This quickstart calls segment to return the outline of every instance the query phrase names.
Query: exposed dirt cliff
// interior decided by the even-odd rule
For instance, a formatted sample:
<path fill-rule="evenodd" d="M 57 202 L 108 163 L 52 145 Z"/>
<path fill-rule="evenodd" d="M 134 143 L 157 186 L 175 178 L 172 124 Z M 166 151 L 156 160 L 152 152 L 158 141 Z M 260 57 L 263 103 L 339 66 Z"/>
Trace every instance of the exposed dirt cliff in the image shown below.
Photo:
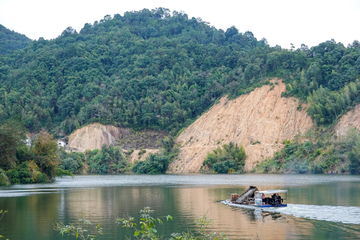
<path fill-rule="evenodd" d="M 345 135 L 349 128 L 355 128 L 358 130 L 360 130 L 360 104 L 353 109 L 349 111 L 339 119 L 338 123 L 334 126 L 334 130 L 336 135 L 341 136 L 341 135 Z"/>
<path fill-rule="evenodd" d="M 76 150 L 81 151 L 97 149 L 101 149 L 104 144 L 108 145 L 113 144 L 121 147 L 124 149 L 128 150 L 132 148 L 137 149 L 143 148 L 148 149 L 158 149 L 161 145 L 161 141 L 159 141 L 165 137 L 165 132 L 158 132 L 147 130 L 134 132 L 127 128 L 123 128 L 117 127 L 110 125 L 103 125 L 99 123 L 93 123 L 76 130 L 68 137 L 68 146 Z"/>
<path fill-rule="evenodd" d="M 178 158 L 169 165 L 169 172 L 198 172 L 206 155 L 206 154 L 222 144 L 232 142 L 242 144 L 245 148 L 247 156 L 245 170 L 251 170 L 257 163 L 262 161 L 266 158 L 272 157 L 274 153 L 283 147 L 282 142 L 287 139 L 291 139 L 298 133 L 304 133 L 313 126 L 313 122 L 306 112 L 306 105 L 302 105 L 302 110 L 298 111 L 299 100 L 295 98 L 282 98 L 280 94 L 286 90 L 286 85 L 279 80 L 273 79 L 274 87 L 267 85 L 256 89 L 250 93 L 239 97 L 234 100 L 229 100 L 226 96 L 220 99 L 219 103 L 215 105 L 200 117 L 189 127 L 180 134 L 176 141 L 181 145 L 180 153 Z"/>
<path fill-rule="evenodd" d="M 72 133 L 68 138 L 68 144 L 70 147 L 80 151 L 99 149 L 105 144 L 108 145 L 112 144 L 115 145 L 116 143 L 116 138 L 121 138 L 121 137 L 130 133 L 130 129 L 120 128 L 110 125 L 104 125 L 97 123 L 93 123 L 79 129 Z"/>

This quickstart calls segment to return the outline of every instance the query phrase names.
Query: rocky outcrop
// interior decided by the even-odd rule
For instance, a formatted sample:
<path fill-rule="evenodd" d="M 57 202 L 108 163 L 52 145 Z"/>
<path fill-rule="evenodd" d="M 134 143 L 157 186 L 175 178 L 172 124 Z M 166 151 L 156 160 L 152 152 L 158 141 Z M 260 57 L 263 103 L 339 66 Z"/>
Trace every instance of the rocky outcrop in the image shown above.
<path fill-rule="evenodd" d="M 156 132 L 151 130 L 133 131 L 131 129 L 127 128 L 116 127 L 111 125 L 103 125 L 99 123 L 93 123 L 78 129 L 74 132 L 68 137 L 68 146 L 74 150 L 81 151 L 97 149 L 101 149 L 104 144 L 108 145 L 112 144 L 120 147 L 126 150 L 132 149 L 138 149 L 142 148 L 147 149 L 159 149 L 161 146 L 161 141 L 165 136 L 165 132 Z"/>
<path fill-rule="evenodd" d="M 358 130 L 360 130 L 360 104 L 353 109 L 349 111 L 339 119 L 338 123 L 334 126 L 334 131 L 337 136 L 341 136 L 346 134 L 346 133 L 350 128 L 354 128 Z"/>
<path fill-rule="evenodd" d="M 244 145 L 248 157 L 246 160 L 245 170 L 250 170 L 258 163 L 262 161 L 266 158 L 272 157 L 275 152 L 280 150 L 283 146 L 282 142 L 287 139 L 292 139 L 297 133 L 304 133 L 313 127 L 313 122 L 306 112 L 306 105 L 303 105 L 301 111 L 297 110 L 299 104 L 299 100 L 295 98 L 282 98 L 280 94 L 286 90 L 286 85 L 279 80 L 275 79 L 270 82 L 274 83 L 273 87 L 268 85 L 256 89 L 250 93 L 239 97 L 233 100 L 229 100 L 226 96 L 220 99 L 219 103 L 215 105 L 200 117 L 189 127 L 180 134 L 177 139 L 177 143 L 181 145 L 180 153 L 178 159 L 172 162 L 169 167 L 169 172 L 198 172 L 208 151 L 211 151 L 217 147 L 225 143 L 233 142 Z"/>
<path fill-rule="evenodd" d="M 122 128 L 118 128 L 114 126 L 110 125 L 104 125 L 97 123 L 93 123 L 79 129 L 72 133 L 68 138 L 68 146 L 79 151 L 92 150 L 96 149 L 100 149 L 104 144 L 109 145 L 111 144 L 116 145 L 116 139 L 121 138 L 126 135 L 130 134 L 130 129 Z"/>

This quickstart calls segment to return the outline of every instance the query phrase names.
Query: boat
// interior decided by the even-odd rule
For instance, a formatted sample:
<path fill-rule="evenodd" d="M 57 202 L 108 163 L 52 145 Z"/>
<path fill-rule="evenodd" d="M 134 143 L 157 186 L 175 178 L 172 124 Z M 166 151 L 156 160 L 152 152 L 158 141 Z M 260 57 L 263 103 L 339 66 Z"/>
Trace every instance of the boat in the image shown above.
<path fill-rule="evenodd" d="M 251 186 L 248 188 L 240 195 L 236 193 L 231 194 L 231 199 L 230 199 L 226 201 L 233 204 L 246 205 L 250 205 L 263 208 L 270 207 L 287 207 L 286 198 L 287 200 L 287 190 L 271 190 L 259 191 L 256 186 Z"/>

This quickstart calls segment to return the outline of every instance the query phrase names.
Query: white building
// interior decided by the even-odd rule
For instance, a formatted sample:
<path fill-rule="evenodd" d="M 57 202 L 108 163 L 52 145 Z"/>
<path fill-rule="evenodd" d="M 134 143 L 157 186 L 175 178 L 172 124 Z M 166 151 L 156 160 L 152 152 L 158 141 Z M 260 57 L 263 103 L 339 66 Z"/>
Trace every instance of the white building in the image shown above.
<path fill-rule="evenodd" d="M 57 142 L 59 147 L 65 147 L 66 146 L 66 142 L 62 140 L 58 140 Z"/>

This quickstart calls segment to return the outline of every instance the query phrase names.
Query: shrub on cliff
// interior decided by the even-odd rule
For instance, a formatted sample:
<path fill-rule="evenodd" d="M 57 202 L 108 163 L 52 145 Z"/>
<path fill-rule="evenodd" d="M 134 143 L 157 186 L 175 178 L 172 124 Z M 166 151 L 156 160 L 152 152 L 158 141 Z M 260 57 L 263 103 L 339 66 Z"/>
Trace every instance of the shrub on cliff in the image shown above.
<path fill-rule="evenodd" d="M 135 164 L 132 170 L 134 173 L 143 174 L 158 174 L 165 173 L 168 167 L 170 162 L 177 156 L 179 152 L 179 148 L 175 144 L 175 139 L 172 137 L 166 137 L 165 139 L 161 140 L 162 144 L 162 148 L 160 152 L 161 153 L 154 154 L 150 154 L 145 161 L 137 162 L 139 163 Z"/>
<path fill-rule="evenodd" d="M 245 160 L 247 156 L 244 148 L 241 144 L 239 147 L 237 143 L 230 142 L 229 144 L 225 144 L 220 147 L 215 148 L 212 153 L 208 152 L 206 157 L 203 163 L 203 167 L 207 167 L 211 170 L 218 173 L 238 172 L 241 173 L 245 170 L 243 170 L 245 164 Z"/>

